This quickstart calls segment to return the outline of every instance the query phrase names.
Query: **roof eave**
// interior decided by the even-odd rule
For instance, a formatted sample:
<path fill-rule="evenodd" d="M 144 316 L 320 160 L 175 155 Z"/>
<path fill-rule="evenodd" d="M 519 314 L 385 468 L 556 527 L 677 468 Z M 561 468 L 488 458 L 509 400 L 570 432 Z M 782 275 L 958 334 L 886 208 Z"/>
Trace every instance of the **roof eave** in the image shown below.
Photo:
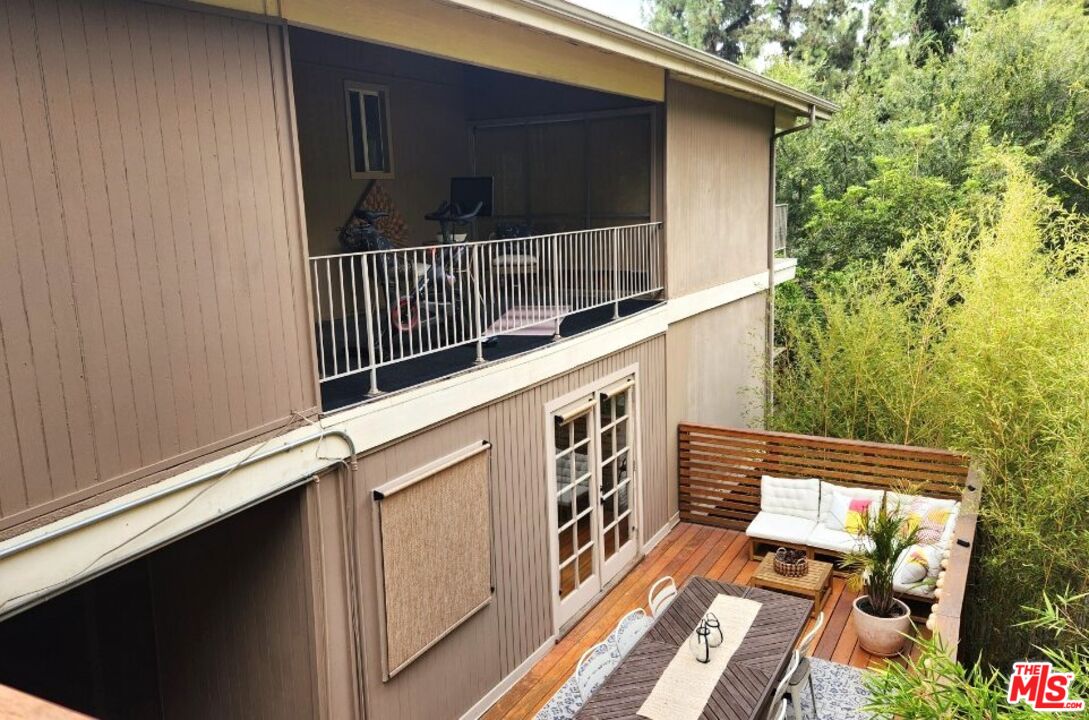
<path fill-rule="evenodd" d="M 622 22 L 564 0 L 509 0 L 583 25 L 621 40 L 661 53 L 680 62 L 679 66 L 662 66 L 665 69 L 681 75 L 690 74 L 698 79 L 716 83 L 727 89 L 760 97 L 795 110 L 801 115 L 809 115 L 810 107 L 814 108 L 816 119 L 827 119 L 840 108 L 836 103 L 765 77 L 711 54 L 691 47 L 672 39 Z"/>

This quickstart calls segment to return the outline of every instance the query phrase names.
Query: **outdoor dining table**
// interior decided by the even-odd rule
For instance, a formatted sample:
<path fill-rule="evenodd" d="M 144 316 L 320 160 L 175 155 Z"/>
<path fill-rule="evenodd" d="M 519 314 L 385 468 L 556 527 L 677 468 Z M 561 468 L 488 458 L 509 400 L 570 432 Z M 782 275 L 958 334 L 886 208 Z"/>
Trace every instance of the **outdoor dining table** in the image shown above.
<path fill-rule="evenodd" d="M 761 604 L 755 618 L 715 686 L 701 716 L 701 720 L 739 720 L 762 718 L 794 648 L 808 620 L 812 607 L 810 600 L 772 591 L 719 582 L 695 576 L 686 582 L 673 602 L 658 618 L 576 715 L 579 720 L 617 720 L 625 718 L 639 719 L 638 712 L 667 667 L 679 651 L 688 652 L 688 639 L 715 598 L 721 594 L 753 600 Z"/>

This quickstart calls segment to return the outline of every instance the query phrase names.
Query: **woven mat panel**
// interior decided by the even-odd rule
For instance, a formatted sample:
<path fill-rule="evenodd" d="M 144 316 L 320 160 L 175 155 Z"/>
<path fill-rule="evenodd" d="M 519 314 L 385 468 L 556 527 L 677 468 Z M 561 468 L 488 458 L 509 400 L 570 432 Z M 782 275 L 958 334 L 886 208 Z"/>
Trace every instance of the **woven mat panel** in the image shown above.
<path fill-rule="evenodd" d="M 490 510 L 488 480 L 489 453 L 480 452 L 381 500 L 380 513 L 381 557 L 383 572 L 388 667 L 391 674 L 411 660 L 426 647 L 458 625 L 483 604 L 491 595 L 491 575 Z"/>

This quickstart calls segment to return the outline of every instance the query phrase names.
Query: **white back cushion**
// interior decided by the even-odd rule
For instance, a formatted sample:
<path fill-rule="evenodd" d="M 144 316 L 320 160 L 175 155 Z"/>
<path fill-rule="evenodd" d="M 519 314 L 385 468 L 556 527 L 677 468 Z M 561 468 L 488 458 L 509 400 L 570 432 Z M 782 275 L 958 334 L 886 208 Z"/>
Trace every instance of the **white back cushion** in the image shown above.
<path fill-rule="evenodd" d="M 833 528 L 835 522 L 831 515 L 833 497 L 838 493 L 852 499 L 867 499 L 875 501 L 870 506 L 870 512 L 875 515 L 879 510 L 884 494 L 884 490 L 841 486 L 830 483 L 826 481 L 820 481 L 820 507 L 819 522 Z"/>
<path fill-rule="evenodd" d="M 937 546 L 942 552 L 950 546 L 954 533 L 960 509 L 960 503 L 956 502 L 953 506 L 940 539 Z"/>
<path fill-rule="evenodd" d="M 820 481 L 815 478 L 804 479 L 780 478 L 764 475 L 761 481 L 761 510 L 771 513 L 793 516 L 815 521 L 817 519 L 819 507 Z"/>

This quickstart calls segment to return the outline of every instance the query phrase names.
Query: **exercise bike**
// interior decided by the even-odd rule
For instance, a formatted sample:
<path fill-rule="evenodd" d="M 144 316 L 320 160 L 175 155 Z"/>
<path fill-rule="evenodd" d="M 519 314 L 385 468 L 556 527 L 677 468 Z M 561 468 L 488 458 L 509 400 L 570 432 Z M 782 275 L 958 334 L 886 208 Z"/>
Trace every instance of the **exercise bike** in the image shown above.
<path fill-rule="evenodd" d="M 401 336 L 389 340 L 401 354 L 444 348 L 475 341 L 478 334 L 490 325 L 493 315 L 482 291 L 482 266 L 474 276 L 472 246 L 464 241 L 472 235 L 476 218 L 484 204 L 479 201 L 470 211 L 463 211 L 459 204 L 444 201 L 435 212 L 426 214 L 425 219 L 439 223 L 441 243 L 426 250 L 429 260 L 406 291 L 394 300 L 390 308 L 390 324 Z"/>

